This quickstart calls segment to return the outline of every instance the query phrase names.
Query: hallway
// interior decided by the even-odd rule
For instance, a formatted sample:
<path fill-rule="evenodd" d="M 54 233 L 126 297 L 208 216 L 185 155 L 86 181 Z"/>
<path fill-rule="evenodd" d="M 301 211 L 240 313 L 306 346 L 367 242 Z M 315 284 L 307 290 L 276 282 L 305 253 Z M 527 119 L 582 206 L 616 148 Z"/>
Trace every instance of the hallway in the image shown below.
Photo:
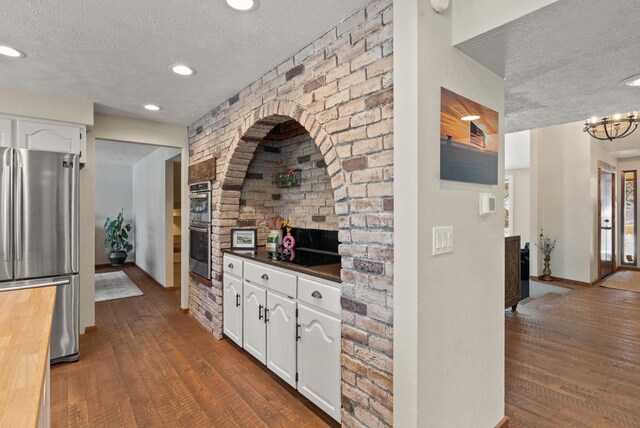
<path fill-rule="evenodd" d="M 598 287 L 578 287 L 570 292 L 541 305 L 526 304 L 518 307 L 518 312 L 506 311 L 506 379 L 506 415 L 510 418 L 512 427 L 636 427 L 640 425 L 640 299 L 639 293 Z"/>
<path fill-rule="evenodd" d="M 324 427 L 329 426 L 299 399 L 227 340 L 218 341 L 179 311 L 179 291 L 161 291 L 140 268 L 127 266 L 123 270 L 143 292 L 142 296 L 96 303 L 97 332 L 81 336 L 80 362 L 53 366 L 51 372 L 51 427 L 131 427 L 142 426 L 211 427 L 265 427 L 269 426 L 294 427 Z"/>

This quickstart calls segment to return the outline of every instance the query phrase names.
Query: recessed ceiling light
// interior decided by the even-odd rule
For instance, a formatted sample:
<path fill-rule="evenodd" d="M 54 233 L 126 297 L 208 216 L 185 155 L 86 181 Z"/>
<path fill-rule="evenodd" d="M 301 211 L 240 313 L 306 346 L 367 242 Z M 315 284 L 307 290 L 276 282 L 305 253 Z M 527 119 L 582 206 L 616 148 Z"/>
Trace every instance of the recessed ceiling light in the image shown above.
<path fill-rule="evenodd" d="M 640 75 L 635 75 L 623 80 L 623 82 L 626 86 L 633 87 L 640 87 Z"/>
<path fill-rule="evenodd" d="M 228 5 L 236 10 L 247 11 L 253 8 L 254 4 L 254 0 L 226 0 Z"/>
<path fill-rule="evenodd" d="M 3 55 L 15 58 L 23 57 L 27 56 L 24 53 L 16 49 L 6 46 L 0 45 L 0 54 Z"/>
<path fill-rule="evenodd" d="M 470 116 L 465 116 L 460 119 L 464 121 L 469 121 L 476 120 L 480 118 L 480 116 L 476 115 L 468 115 Z"/>
<path fill-rule="evenodd" d="M 189 76 L 195 74 L 195 69 L 189 67 L 185 65 L 180 64 L 176 64 L 171 67 L 171 70 L 175 73 L 179 75 L 185 76 Z"/>
<path fill-rule="evenodd" d="M 144 108 L 151 111 L 157 111 L 161 110 L 161 107 L 153 104 L 148 104 L 144 105 Z"/>

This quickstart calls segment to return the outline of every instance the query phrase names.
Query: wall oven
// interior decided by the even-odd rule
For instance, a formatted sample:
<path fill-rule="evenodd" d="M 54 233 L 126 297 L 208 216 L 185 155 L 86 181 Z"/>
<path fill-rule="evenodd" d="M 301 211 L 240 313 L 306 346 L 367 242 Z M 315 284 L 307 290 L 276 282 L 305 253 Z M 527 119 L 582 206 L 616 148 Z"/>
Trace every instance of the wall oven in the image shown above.
<path fill-rule="evenodd" d="M 190 184 L 190 212 L 189 217 L 190 223 L 201 224 L 210 224 L 211 220 L 211 193 L 210 182 L 205 182 L 201 183 Z"/>
<path fill-rule="evenodd" d="M 191 271 L 207 279 L 211 279 L 211 228 L 209 225 L 201 226 L 191 224 L 189 227 L 190 240 L 189 259 L 190 257 L 189 266 Z"/>
<path fill-rule="evenodd" d="M 189 228 L 190 242 L 189 247 L 189 265 L 191 271 L 207 279 L 211 279 L 211 193 L 210 182 L 190 184 L 190 212 L 189 217 L 190 223 Z"/>

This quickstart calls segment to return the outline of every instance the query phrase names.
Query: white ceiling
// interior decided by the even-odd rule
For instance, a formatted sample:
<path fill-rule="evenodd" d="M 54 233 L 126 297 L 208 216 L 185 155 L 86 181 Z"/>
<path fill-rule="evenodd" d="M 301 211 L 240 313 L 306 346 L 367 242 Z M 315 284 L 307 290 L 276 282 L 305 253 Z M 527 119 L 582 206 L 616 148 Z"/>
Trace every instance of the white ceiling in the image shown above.
<path fill-rule="evenodd" d="M 628 88 L 618 82 L 640 72 L 640 9 L 638 0 L 560 0 L 537 11 L 460 44 L 458 48 L 506 79 L 506 131 L 510 132 L 584 120 L 594 115 L 640 110 L 640 88 Z"/>
<path fill-rule="evenodd" d="M 314 40 L 369 0 L 259 0 L 257 9 L 246 14 L 227 7 L 225 0 L 90 1 L 82 0 L 49 1 L 41 0 L 0 0 L 2 15 L 0 27 L 0 44 L 10 45 L 26 53 L 27 58 L 15 59 L 0 56 L 0 86 L 8 86 L 48 94 L 94 101 L 99 112 L 120 114 L 188 125 Z M 197 69 L 196 76 L 184 77 L 174 75 L 168 68 L 174 63 L 185 63 Z M 147 103 L 162 105 L 163 110 L 157 113 L 146 112 L 141 106 Z"/>
<path fill-rule="evenodd" d="M 605 151 L 606 151 L 611 155 L 617 158 L 627 158 L 640 156 L 640 130 L 636 130 L 633 134 L 621 139 L 617 139 L 613 141 L 599 141 L 598 143 L 603 145 Z"/>
<path fill-rule="evenodd" d="M 130 166 L 135 164 L 159 148 L 158 146 L 143 144 L 120 142 L 97 139 L 96 142 L 96 162 L 101 163 L 122 165 L 126 165 Z"/>

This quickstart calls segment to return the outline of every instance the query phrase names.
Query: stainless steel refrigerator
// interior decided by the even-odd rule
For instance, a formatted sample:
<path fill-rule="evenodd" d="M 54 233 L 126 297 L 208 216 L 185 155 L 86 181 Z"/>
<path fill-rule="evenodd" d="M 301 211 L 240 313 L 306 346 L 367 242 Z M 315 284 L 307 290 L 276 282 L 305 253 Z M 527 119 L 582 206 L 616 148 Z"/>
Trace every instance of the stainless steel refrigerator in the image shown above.
<path fill-rule="evenodd" d="M 0 291 L 5 291 L 51 285 L 57 288 L 50 349 L 52 363 L 78 360 L 79 354 L 78 211 L 79 155 L 22 149 L 0 148 L 0 237 Z"/>

